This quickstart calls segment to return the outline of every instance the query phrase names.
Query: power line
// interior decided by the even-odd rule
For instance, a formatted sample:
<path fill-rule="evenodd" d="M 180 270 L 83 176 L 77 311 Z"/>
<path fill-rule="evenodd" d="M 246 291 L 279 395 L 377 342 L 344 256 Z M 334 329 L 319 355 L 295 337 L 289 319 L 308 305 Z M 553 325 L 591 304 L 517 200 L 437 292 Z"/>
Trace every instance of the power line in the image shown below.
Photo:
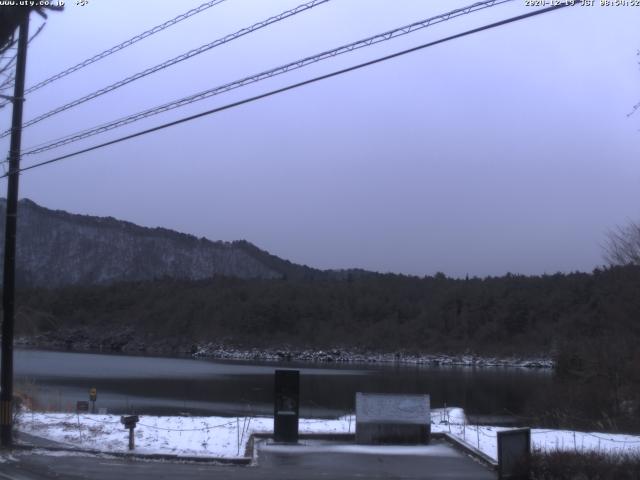
<path fill-rule="evenodd" d="M 328 2 L 330 0 L 311 0 L 310 2 L 303 4 L 262 21 L 255 24 L 186 52 L 173 58 L 118 81 L 66 104 L 38 116 L 24 123 L 23 128 L 28 127 L 52 116 L 108 93 L 128 84 L 135 81 L 169 67 L 231 41 L 280 21 Z M 0 138 L 7 136 L 11 130 L 6 130 L 0 136 Z"/>
<path fill-rule="evenodd" d="M 12 68 L 17 59 L 17 52 L 6 62 L 0 66 L 0 75 L 5 75 L 6 78 L 4 80 L 0 80 L 0 92 L 1 92 L 13 86 L 14 76 L 13 72 L 8 70 Z M 29 38 L 27 43 L 30 44 L 43 30 L 46 25 L 46 22 L 43 22 L 39 27 L 35 33 Z M 2 103 L 0 103 L 0 109 L 12 102 L 9 100 Z M 9 74 L 5 72 L 9 71 Z M 3 96 L 5 98 L 7 97 Z"/>
<path fill-rule="evenodd" d="M 25 94 L 33 92 L 45 86 L 89 65 L 105 58 L 146 38 L 204 11 L 226 0 L 212 0 L 190 10 L 129 39 L 115 46 L 101 52 L 36 84 L 26 90 Z M 6 105 L 4 102 L 0 107 Z"/>
<path fill-rule="evenodd" d="M 31 165 L 19 169 L 18 173 L 53 163 L 108 146 L 141 136 L 196 119 L 249 103 L 281 93 L 360 69 L 446 42 L 494 28 L 519 21 L 570 6 L 581 4 L 579 3 L 564 3 L 513 17 L 469 30 L 385 56 L 303 81 L 222 106 L 144 130 L 109 141 Z M 15 172 L 10 172 L 0 176 L 0 178 L 4 178 Z"/>
<path fill-rule="evenodd" d="M 149 117 L 161 113 L 199 101 L 254 83 L 301 68 L 320 61 L 411 33 L 420 29 L 480 10 L 508 2 L 513 0 L 486 0 L 436 16 L 394 29 L 329 50 L 256 74 L 216 87 L 149 109 L 103 124 L 28 148 L 22 155 L 32 155 L 73 143 Z"/>
<path fill-rule="evenodd" d="M 43 22 L 38 28 L 36 32 L 29 38 L 28 43 L 31 43 L 43 30 L 46 25 L 46 22 Z"/>

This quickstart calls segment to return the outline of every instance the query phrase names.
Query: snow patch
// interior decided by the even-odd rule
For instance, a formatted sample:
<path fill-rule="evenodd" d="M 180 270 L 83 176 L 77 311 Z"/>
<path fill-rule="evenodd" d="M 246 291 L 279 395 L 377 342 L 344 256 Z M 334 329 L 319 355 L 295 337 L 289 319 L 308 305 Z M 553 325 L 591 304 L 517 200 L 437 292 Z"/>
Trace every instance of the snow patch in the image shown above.
<path fill-rule="evenodd" d="M 136 453 L 229 458 L 244 457 L 249 437 L 254 433 L 270 433 L 273 429 L 273 419 L 269 417 L 206 417 L 140 416 L 140 421 L 135 431 Z M 23 412 L 16 427 L 20 431 L 61 443 L 65 446 L 105 452 L 128 452 L 128 432 L 120 422 L 120 417 L 115 415 L 82 415 L 62 413 Z M 640 453 L 640 436 L 594 432 L 579 432 L 566 430 L 532 429 L 532 447 L 543 451 L 560 450 Z M 504 427 L 469 425 L 462 408 L 448 408 L 431 410 L 431 432 L 447 432 L 497 461 L 497 432 L 509 429 Z M 348 415 L 335 419 L 299 419 L 299 433 L 355 433 L 355 415 Z M 437 446 L 395 446 L 323 445 L 316 448 L 362 453 L 413 454 L 422 455 L 434 450 Z M 279 446 L 267 446 L 266 448 L 292 448 Z"/>

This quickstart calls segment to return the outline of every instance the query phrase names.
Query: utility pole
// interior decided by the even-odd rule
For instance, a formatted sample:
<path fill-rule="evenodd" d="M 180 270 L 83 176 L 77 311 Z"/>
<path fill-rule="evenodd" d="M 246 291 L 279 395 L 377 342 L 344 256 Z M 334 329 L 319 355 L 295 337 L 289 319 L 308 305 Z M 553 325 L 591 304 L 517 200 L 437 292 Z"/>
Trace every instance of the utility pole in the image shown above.
<path fill-rule="evenodd" d="M 10 447 L 12 443 L 13 411 L 12 407 L 13 387 L 13 353 L 15 298 L 16 230 L 21 141 L 27 47 L 28 41 L 29 11 L 28 9 L 19 27 L 19 33 L 15 79 L 9 159 L 6 217 L 2 306 L 3 312 L 1 351 L 0 384 L 0 443 L 2 447 Z"/>

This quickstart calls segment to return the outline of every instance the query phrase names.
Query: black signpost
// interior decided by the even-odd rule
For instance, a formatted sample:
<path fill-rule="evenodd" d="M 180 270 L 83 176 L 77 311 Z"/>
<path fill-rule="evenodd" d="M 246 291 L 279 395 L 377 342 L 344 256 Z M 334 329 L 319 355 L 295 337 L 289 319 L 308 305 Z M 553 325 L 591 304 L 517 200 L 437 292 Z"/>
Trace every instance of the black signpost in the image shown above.
<path fill-rule="evenodd" d="M 129 450 L 133 450 L 135 447 L 135 443 L 134 430 L 139 419 L 138 415 L 132 415 L 130 416 L 121 416 L 121 422 L 129 431 Z"/>
<path fill-rule="evenodd" d="M 501 480 L 525 480 L 529 478 L 530 456 L 531 436 L 530 429 L 516 429 L 512 430 L 497 432 L 498 463 L 498 478 Z"/>
<path fill-rule="evenodd" d="M 92 406 L 91 413 L 95 414 L 95 403 L 97 399 L 97 389 L 95 388 L 91 388 L 89 391 L 89 398 L 92 404 Z"/>
<path fill-rule="evenodd" d="M 299 370 L 275 370 L 275 377 L 274 400 L 274 442 L 298 443 L 299 398 Z"/>

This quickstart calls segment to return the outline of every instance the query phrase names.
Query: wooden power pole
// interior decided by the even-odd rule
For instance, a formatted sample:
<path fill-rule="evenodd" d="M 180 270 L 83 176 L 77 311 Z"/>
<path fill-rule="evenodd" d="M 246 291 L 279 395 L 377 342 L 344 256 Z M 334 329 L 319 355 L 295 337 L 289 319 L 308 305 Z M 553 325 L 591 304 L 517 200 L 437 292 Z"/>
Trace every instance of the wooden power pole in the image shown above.
<path fill-rule="evenodd" d="M 0 445 L 9 448 L 12 444 L 13 410 L 12 406 L 13 388 L 13 349 L 15 305 L 15 277 L 17 209 L 21 144 L 22 120 L 29 21 L 28 12 L 19 25 L 19 33 L 13 102 L 12 125 L 10 144 L 6 213 L 6 218 L 2 304 L 3 308 L 0 378 Z"/>

